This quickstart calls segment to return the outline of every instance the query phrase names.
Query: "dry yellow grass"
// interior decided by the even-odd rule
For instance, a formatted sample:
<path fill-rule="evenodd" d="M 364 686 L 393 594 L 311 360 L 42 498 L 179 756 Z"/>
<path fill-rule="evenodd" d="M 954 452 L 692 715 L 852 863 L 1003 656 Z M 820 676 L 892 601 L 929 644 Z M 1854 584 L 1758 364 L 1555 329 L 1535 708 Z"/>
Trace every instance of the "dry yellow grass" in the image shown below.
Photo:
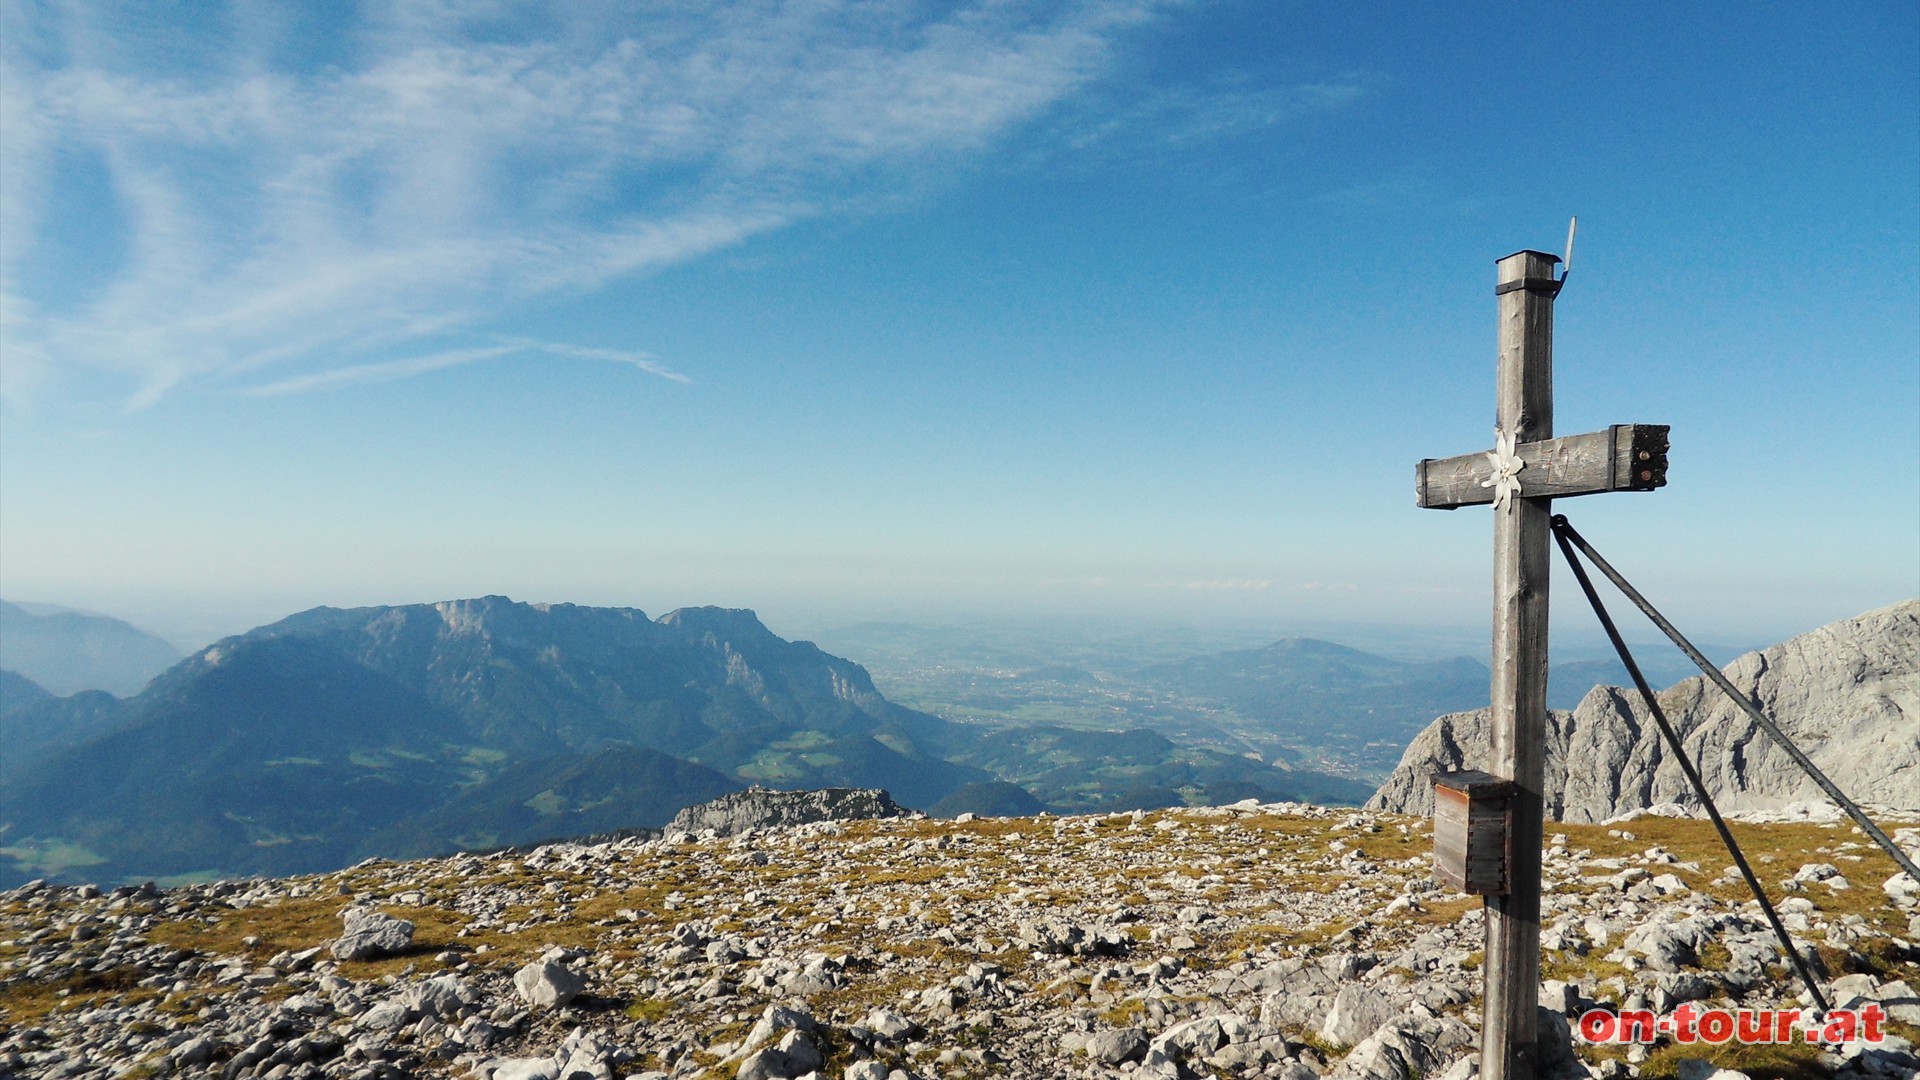
<path fill-rule="evenodd" d="M 845 986 L 815 996 L 822 1015 L 856 1018 L 971 964 L 995 961 L 1063 1007 L 1103 1009 L 1106 1023 L 1138 1022 L 1145 1008 L 1138 1000 L 1090 1000 L 1088 971 L 1103 961 L 1078 957 L 1069 971 L 1044 967 L 983 910 L 1151 910 L 1160 936 L 1144 921 L 1123 925 L 1138 958 L 1167 950 L 1170 935 L 1193 939 L 1180 958 L 1189 970 L 1214 970 L 1239 961 L 1358 947 L 1389 957 L 1423 933 L 1457 924 L 1479 906 L 1479 899 L 1438 892 L 1418 893 L 1419 906 L 1384 920 L 1377 915 L 1424 867 L 1432 840 L 1423 820 L 1372 814 L 1373 827 L 1347 828 L 1345 811 L 1317 817 L 1165 811 L 1141 816 L 848 823 L 836 838 L 760 844 L 777 854 L 766 866 L 745 861 L 740 849 L 718 840 L 621 855 L 599 880 L 540 864 L 537 856 L 501 855 L 462 864 L 376 865 L 300 881 L 307 893 L 234 910 L 219 906 L 153 927 L 147 939 L 214 958 L 243 956 L 256 965 L 281 952 L 309 949 L 340 933 L 339 911 L 358 897 L 416 925 L 415 947 L 402 957 L 340 965 L 340 975 L 361 981 L 436 969 L 436 955 L 449 950 L 482 967 L 515 968 L 551 945 L 584 949 L 621 970 L 665 943 L 676 924 L 697 917 L 722 934 L 796 936 L 809 951 L 852 956 L 880 944 L 903 964 L 879 968 L 853 961 Z M 1905 919 L 1879 891 L 1893 864 L 1846 825 L 1736 825 L 1736 830 L 1777 904 L 1786 894 L 1779 885 L 1806 862 L 1834 862 L 1854 886 L 1837 892 L 1816 884 L 1792 893 L 1812 903 L 1811 916 L 1832 923 L 1851 917 L 1878 934 L 1905 936 Z M 1589 860 L 1616 858 L 1633 867 L 1655 846 L 1697 869 L 1674 868 L 1699 900 L 1737 906 L 1748 900 L 1743 885 L 1720 877 L 1729 860 L 1707 822 L 1651 818 L 1616 827 L 1553 825 L 1583 873 Z M 0 996 L 0 1016 L 14 1026 L 98 1002 L 157 1000 L 164 1014 L 189 1019 L 233 989 L 208 985 L 180 995 L 134 985 L 138 973 L 111 970 L 11 985 Z M 1643 1074 L 1671 1075 L 1681 1057 L 1704 1057 L 1761 1079 L 1803 1080 L 1818 1063 L 1810 1047 L 1713 1047 L 1657 1048 Z M 1834 974 L 1853 969 L 1920 984 L 1920 966 L 1882 935 L 1851 951 L 1822 946 Z M 1601 949 L 1585 955 L 1550 952 L 1542 975 L 1595 987 L 1632 974 Z M 696 1002 L 638 994 L 617 1003 L 628 1018 L 656 1024 L 703 1007 Z M 501 889 L 507 905 L 484 920 L 454 910 L 468 889 Z M 1062 873 L 1088 840 L 1099 840 L 1107 862 Z M 1197 906 L 1216 918 L 1190 927 L 1170 918 L 1181 906 Z M 18 964 L 28 948 L 0 941 L 0 964 Z M 1696 966 L 1709 971 L 1729 957 L 1709 943 Z M 974 1064 L 948 1064 L 942 1076 L 991 1075 Z M 1576 881 L 1555 891 L 1593 895 L 1606 886 Z M 29 909 L 9 900 L 0 916 L 18 921 Z M 1338 916 L 1303 918 L 1301 900 Z M 910 922 L 879 931 L 876 920 L 910 915 Z M 401 890 L 419 893 L 420 904 L 392 902 Z M 1589 1057 L 1617 1056 L 1620 1048 L 1594 1048 Z M 933 936 L 945 926 L 958 929 L 955 941 Z"/>

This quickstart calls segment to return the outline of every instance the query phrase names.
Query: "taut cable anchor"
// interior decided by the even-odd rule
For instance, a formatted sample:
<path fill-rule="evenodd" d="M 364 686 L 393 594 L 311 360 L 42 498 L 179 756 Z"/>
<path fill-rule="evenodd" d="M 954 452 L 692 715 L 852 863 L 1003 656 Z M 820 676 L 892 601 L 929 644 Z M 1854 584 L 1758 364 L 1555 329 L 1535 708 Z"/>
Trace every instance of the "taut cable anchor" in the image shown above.
<path fill-rule="evenodd" d="M 1714 665 L 1709 661 L 1570 525 L 1564 515 L 1554 515 L 1551 524 L 1564 552 L 1569 541 L 1689 657 L 1708 679 L 1732 700 L 1891 858 L 1902 871 L 1920 883 L 1920 868 L 1844 793 L 1799 749 L 1797 745 Z"/>
<path fill-rule="evenodd" d="M 1579 539 L 1564 515 L 1554 515 L 1551 524 L 1556 542 L 1643 700 L 1688 780 L 1705 807 L 1716 830 L 1775 933 L 1783 949 L 1822 1014 L 1832 1008 L 1815 981 L 1803 955 L 1799 952 L 1744 856 L 1638 666 L 1580 562 L 1575 558 L 1570 541 Z M 1612 568 L 1600 564 L 1612 579 Z M 1597 561 L 1585 544 L 1579 546 Z"/>

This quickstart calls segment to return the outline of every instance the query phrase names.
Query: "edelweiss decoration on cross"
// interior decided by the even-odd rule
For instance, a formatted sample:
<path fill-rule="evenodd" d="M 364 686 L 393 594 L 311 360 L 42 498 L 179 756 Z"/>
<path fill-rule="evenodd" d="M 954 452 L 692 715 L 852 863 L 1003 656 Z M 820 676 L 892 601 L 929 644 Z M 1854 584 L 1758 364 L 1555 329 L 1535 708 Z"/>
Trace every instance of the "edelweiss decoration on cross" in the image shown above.
<path fill-rule="evenodd" d="M 1494 506 L 1498 509 L 1503 509 L 1510 498 L 1518 494 L 1520 490 L 1519 472 L 1525 468 L 1525 463 L 1515 455 L 1515 434 L 1495 430 L 1495 450 L 1485 454 L 1493 471 L 1493 475 L 1479 483 L 1482 488 L 1494 488 Z"/>
<path fill-rule="evenodd" d="M 1446 510 L 1491 503 L 1495 509 L 1495 550 L 1492 701 L 1488 775 L 1512 785 L 1507 796 L 1505 891 L 1487 896 L 1481 1077 L 1485 1080 L 1532 1080 L 1539 1060 L 1537 1021 L 1548 627 L 1552 499 L 1614 491 L 1650 491 L 1666 485 L 1668 426 L 1624 424 L 1577 436 L 1552 438 L 1552 306 L 1564 280 L 1553 277 L 1558 256 L 1524 250 L 1499 260 L 1496 292 L 1499 316 L 1495 449 L 1450 458 L 1421 460 L 1416 469 L 1417 505 Z"/>

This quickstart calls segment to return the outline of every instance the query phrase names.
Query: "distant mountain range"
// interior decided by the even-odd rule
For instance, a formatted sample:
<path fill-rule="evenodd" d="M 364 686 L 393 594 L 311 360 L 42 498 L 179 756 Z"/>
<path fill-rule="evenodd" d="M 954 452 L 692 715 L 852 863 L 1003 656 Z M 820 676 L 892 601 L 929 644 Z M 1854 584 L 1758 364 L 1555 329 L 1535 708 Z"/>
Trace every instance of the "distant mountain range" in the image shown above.
<path fill-rule="evenodd" d="M 1261 648 L 1222 652 L 1142 668 L 1135 674 L 1143 683 L 1196 698 L 1223 702 L 1247 718 L 1287 732 L 1317 727 L 1363 741 L 1386 740 L 1400 746 L 1438 714 L 1480 706 L 1488 700 L 1491 672 L 1483 662 L 1466 657 L 1420 662 L 1401 661 L 1320 640 L 1293 637 Z M 1571 709 L 1597 684 L 1626 682 L 1627 674 L 1615 657 L 1592 660 L 1571 660 L 1553 664 L 1549 674 L 1549 704 Z M 1640 661 L 1650 678 L 1680 679 L 1692 667 L 1682 655 L 1669 650 L 1651 652 Z"/>
<path fill-rule="evenodd" d="M 1240 756 L 1209 749 L 1179 746 L 1159 733 L 1147 730 L 1091 731 L 1042 726 L 1005 728 L 991 733 L 958 757 L 958 761 L 983 768 L 1032 793 L 1040 802 L 1061 812 L 1080 813 L 1103 810 L 1225 804 L 1247 799 L 1355 804 L 1367 798 L 1369 787 L 1342 778 L 1266 764 L 1257 757 Z"/>
<path fill-rule="evenodd" d="M 280 873 L 336 866 L 373 853 L 399 855 L 664 823 L 680 807 L 756 781 L 781 787 L 884 786 L 911 804 L 926 805 L 989 774 L 944 760 L 955 736 L 951 724 L 886 702 L 860 666 L 775 636 L 747 611 L 685 609 L 652 621 L 636 610 L 521 604 L 493 597 L 433 605 L 309 611 L 211 646 L 157 678 L 140 695 L 109 705 L 87 695 L 40 702 L 8 714 L 0 744 L 0 849 L 26 873 L 71 864 L 103 878 L 124 874 Z"/>
<path fill-rule="evenodd" d="M 1233 648 L 1231 632 L 1207 634 L 1174 625 L 1151 631 L 1122 623 L 1086 620 L 1057 624 L 994 623 L 942 628 L 869 622 L 830 633 L 840 650 L 863 659 L 892 700 L 939 715 L 994 727 L 1065 729 L 1092 732 L 1148 728 L 1183 748 L 1213 750 L 1234 759 L 1256 754 L 1264 761 L 1338 775 L 1372 788 L 1391 771 L 1408 742 L 1436 716 L 1486 705 L 1491 675 L 1483 661 L 1466 656 L 1406 661 L 1304 636 Z M 1559 650 L 1547 686 L 1551 706 L 1569 709 L 1596 684 L 1625 680 L 1617 660 L 1574 645 Z M 1685 676 L 1684 659 L 1671 650 L 1645 649 L 1640 660 L 1651 677 L 1669 682 Z M 1729 659 L 1739 651 L 1710 646 L 1708 654 Z M 1401 648 L 1439 649 L 1436 639 Z"/>
<path fill-rule="evenodd" d="M 99 690 L 122 696 L 136 693 L 153 677 L 182 659 L 178 648 L 121 620 L 99 615 L 57 609 L 34 611 L 18 604 L 0 601 L 0 669 L 17 674 L 60 697 L 86 690 Z"/>
<path fill-rule="evenodd" d="M 908 807 L 963 809 L 1029 805 L 1129 807 L 1245 798 L 1332 798 L 1355 803 L 1367 793 L 1335 779 L 1208 751 L 1182 750 L 1153 732 L 992 734 L 888 702 L 860 665 L 772 634 L 750 611 L 695 607 L 650 619 L 638 610 L 526 604 L 493 597 L 436 604 L 308 611 L 202 649 L 124 700 L 96 692 L 56 698 L 7 681 L 0 723 L 0 882 L 47 874 L 96 880 L 299 872 L 342 866 L 370 855 L 402 857 L 663 824 L 679 809 L 746 786 L 883 788 Z"/>
<path fill-rule="evenodd" d="M 1422 663 L 1399 661 L 1320 640 L 1294 638 L 1260 648 L 1224 652 L 1148 667 L 1137 673 L 1142 682 L 1193 698 L 1224 703 L 1250 725 L 1280 734 L 1318 731 L 1357 745 L 1386 741 L 1399 746 L 1437 714 L 1472 707 L 1487 700 L 1490 672 L 1483 663 L 1464 657 Z"/>
<path fill-rule="evenodd" d="M 1432 716 L 1485 703 L 1487 668 L 1471 658 L 1411 664 L 1308 638 L 1137 666 L 1120 675 L 1077 663 L 1045 662 L 971 680 L 968 705 L 944 713 L 989 721 L 958 723 L 887 700 L 861 665 L 771 633 L 751 611 L 693 607 L 652 619 L 634 609 L 528 604 L 490 597 L 437 604 L 309 611 L 219 642 L 173 665 L 125 699 L 99 689 L 66 694 L 13 671 L 0 672 L 0 886 L 35 876 L 102 881 L 293 873 L 335 868 L 372 855 L 406 857 L 664 825 L 678 809 L 744 788 L 884 788 L 904 805 L 941 814 L 1023 814 L 1284 800 L 1358 804 L 1373 785 L 1290 762 L 1289 745 L 1348 747 L 1350 761 L 1397 753 Z M 114 620 L 66 622 L 137 652 L 144 635 Z M 1003 700 L 1008 714 L 981 716 L 972 705 Z"/>
<path fill-rule="evenodd" d="M 17 710 L 53 699 L 54 695 L 38 684 L 12 671 L 0 669 L 0 715 L 9 714 Z"/>

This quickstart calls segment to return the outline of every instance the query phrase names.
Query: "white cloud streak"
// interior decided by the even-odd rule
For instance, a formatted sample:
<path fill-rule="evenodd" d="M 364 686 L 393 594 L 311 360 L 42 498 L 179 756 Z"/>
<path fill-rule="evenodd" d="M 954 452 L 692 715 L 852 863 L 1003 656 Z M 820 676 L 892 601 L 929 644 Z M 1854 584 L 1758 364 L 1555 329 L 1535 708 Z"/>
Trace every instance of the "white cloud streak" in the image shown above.
<path fill-rule="evenodd" d="M 685 379 L 645 354 L 485 340 L 489 318 L 535 299 L 693 260 L 874 193 L 901 175 L 981 150 L 1103 75 L 1124 32 L 1154 16 L 1156 0 L 1088 0 L 1032 8 L 987 0 L 931 9 L 908 3 L 773 2 L 649 5 L 637 16 L 616 5 L 460 4 L 387 0 L 356 24 L 315 31 L 239 5 L 187 30 L 138 26 L 140 8 L 7 4 L 0 19 L 0 336 L 0 398 L 33 399 L 102 373 L 121 384 L 127 408 L 147 408 L 184 386 L 217 385 L 255 394 L 289 394 L 416 375 L 519 351 L 621 361 L 668 379 Z M 88 190 L 87 169 L 106 178 Z"/>
<path fill-rule="evenodd" d="M 1146 93 L 1098 95 L 1076 102 L 1058 124 L 1060 141 L 1082 151 L 1101 150 L 1109 154 L 1162 157 L 1189 153 L 1196 144 L 1256 135 L 1281 126 L 1348 109 L 1372 91 L 1380 77 L 1364 72 L 1352 72 L 1324 80 L 1290 85 L 1267 85 L 1229 74 L 1204 77 L 1201 81 L 1151 87 Z"/>
<path fill-rule="evenodd" d="M 1270 579 L 1205 579 L 1183 582 L 1181 588 L 1189 590 L 1216 592 L 1261 592 L 1271 589 L 1276 583 Z"/>
<path fill-rule="evenodd" d="M 685 375 L 662 365 L 652 355 L 510 338 L 497 346 L 442 351 L 394 360 L 325 369 L 269 383 L 248 386 L 240 392 L 247 396 L 270 397 L 359 384 L 387 382 L 516 354 L 538 353 L 560 357 L 623 363 L 661 378 L 684 384 L 692 381 Z"/>
<path fill-rule="evenodd" d="M 518 351 L 511 347 L 502 346 L 482 349 L 454 350 L 401 360 L 355 365 L 319 371 L 271 383 L 249 387 L 243 392 L 250 396 L 277 396 L 346 385 L 392 381 L 428 372 L 456 367 Z"/>

